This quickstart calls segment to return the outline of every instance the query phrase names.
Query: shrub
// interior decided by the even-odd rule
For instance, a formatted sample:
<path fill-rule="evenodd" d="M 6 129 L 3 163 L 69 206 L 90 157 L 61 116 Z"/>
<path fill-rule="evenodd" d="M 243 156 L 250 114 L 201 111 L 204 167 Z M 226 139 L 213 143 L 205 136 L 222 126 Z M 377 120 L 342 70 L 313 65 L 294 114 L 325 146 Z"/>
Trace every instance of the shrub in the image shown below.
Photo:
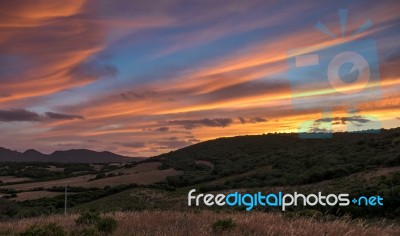
<path fill-rule="evenodd" d="M 99 173 L 101 174 L 97 174 L 95 178 L 96 180 L 99 179 L 106 178 L 107 176 L 103 173 Z"/>
<path fill-rule="evenodd" d="M 221 231 L 230 230 L 234 228 L 235 226 L 235 224 L 231 218 L 230 218 L 223 220 L 219 220 L 217 221 L 212 225 L 213 231 Z"/>
<path fill-rule="evenodd" d="M 177 187 L 181 185 L 181 181 L 179 177 L 180 176 L 170 176 L 166 177 L 166 180 L 168 184 L 172 186 Z"/>
<path fill-rule="evenodd" d="M 65 230 L 60 226 L 54 223 L 49 223 L 51 224 L 44 225 L 42 226 L 34 225 L 29 228 L 25 231 L 21 233 L 20 232 L 20 236 L 63 236 L 67 235 Z"/>
<path fill-rule="evenodd" d="M 117 227 L 117 222 L 114 218 L 110 217 L 101 217 L 99 213 L 95 212 L 83 212 L 75 221 L 77 225 L 84 226 L 93 226 L 84 228 L 79 231 L 73 232 L 79 235 L 97 235 L 101 233 L 99 232 L 108 233 L 106 234 L 111 233 L 115 231 Z"/>
<path fill-rule="evenodd" d="M 110 217 L 105 217 L 101 219 L 97 222 L 97 229 L 101 232 L 107 233 L 111 233 L 115 231 L 117 227 L 117 222 L 114 218 Z"/>
<path fill-rule="evenodd" d="M 0 236 L 6 236 L 13 235 L 10 229 L 0 229 Z"/>
<path fill-rule="evenodd" d="M 389 157 L 386 161 L 385 159 L 384 165 L 390 167 L 395 166 L 399 166 L 400 164 L 400 155 L 396 156 L 398 157 Z"/>
<path fill-rule="evenodd" d="M 98 236 L 102 234 L 96 229 L 98 228 L 92 227 L 84 227 L 86 228 L 76 229 L 72 230 L 70 234 L 72 236 Z"/>
<path fill-rule="evenodd" d="M 76 224 L 79 225 L 93 225 L 97 224 L 100 220 L 101 218 L 99 213 L 97 212 L 83 212 L 85 213 L 81 213 L 81 214 L 75 221 Z"/>
<path fill-rule="evenodd" d="M 10 218 L 18 214 L 20 210 L 19 206 L 14 202 L 4 199 L 0 198 L 0 219 L 4 218 Z"/>

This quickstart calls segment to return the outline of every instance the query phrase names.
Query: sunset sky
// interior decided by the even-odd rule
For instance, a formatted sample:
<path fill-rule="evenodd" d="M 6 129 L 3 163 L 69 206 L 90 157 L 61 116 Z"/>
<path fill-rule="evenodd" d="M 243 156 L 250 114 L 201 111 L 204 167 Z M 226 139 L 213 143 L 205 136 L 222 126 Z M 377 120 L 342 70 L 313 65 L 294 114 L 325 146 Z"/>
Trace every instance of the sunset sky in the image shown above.
<path fill-rule="evenodd" d="M 41 0 L 33 1 L 3 0 L 0 6 L 0 146 L 21 151 L 32 148 L 47 153 L 57 150 L 84 148 L 100 151 L 106 150 L 129 156 L 151 156 L 219 137 L 276 132 L 298 132 L 300 123 L 312 119 L 315 125 L 325 121 L 321 111 L 334 104 L 331 119 L 334 131 L 346 131 L 348 123 L 368 129 L 369 118 L 376 117 L 384 128 L 400 127 L 400 1 L 395 1 L 218 1 L 115 1 L 105 0 L 93 1 L 77 0 L 63 1 Z M 288 59 L 293 49 L 305 49 L 295 51 L 295 55 L 321 50 L 343 43 L 372 38 L 376 43 L 379 66 L 380 82 L 374 85 L 380 94 L 368 93 L 371 99 L 359 100 L 349 108 L 342 101 L 362 96 L 357 93 L 343 97 L 330 89 L 311 82 L 301 94 L 290 85 Z M 348 9 L 347 22 L 342 38 L 338 9 Z M 315 27 L 319 21 L 326 26 L 335 37 L 323 33 Z M 372 26 L 353 35 L 368 19 Z M 355 109 L 357 113 L 349 116 L 347 109 Z M 294 104 L 296 99 L 302 103 L 301 108 Z M 349 91 L 358 89 L 349 83 Z"/>

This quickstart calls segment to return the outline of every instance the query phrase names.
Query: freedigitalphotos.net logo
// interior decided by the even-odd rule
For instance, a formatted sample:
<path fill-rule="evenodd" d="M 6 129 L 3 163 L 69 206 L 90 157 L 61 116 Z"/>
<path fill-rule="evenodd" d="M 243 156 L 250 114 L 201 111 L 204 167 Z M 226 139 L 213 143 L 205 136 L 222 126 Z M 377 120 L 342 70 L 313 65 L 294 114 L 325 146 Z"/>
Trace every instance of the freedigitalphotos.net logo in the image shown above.
<path fill-rule="evenodd" d="M 247 212 L 258 206 L 263 207 L 278 207 L 284 212 L 288 207 L 301 205 L 306 206 L 314 206 L 318 205 L 323 206 L 348 206 L 352 203 L 358 206 L 383 206 L 383 198 L 379 196 L 369 196 L 371 197 L 364 196 L 354 197 L 351 201 L 348 193 L 336 194 L 329 194 L 325 195 L 320 192 L 316 194 L 303 194 L 295 192 L 292 194 L 285 194 L 281 192 L 265 194 L 259 192 L 252 194 L 246 193 L 244 194 L 237 192 L 230 193 L 226 195 L 221 193 L 222 194 L 195 194 L 196 189 L 191 189 L 188 194 L 188 206 L 198 206 L 202 205 L 209 206 L 214 206 L 245 207 Z"/>
<path fill-rule="evenodd" d="M 375 39 L 356 39 L 372 26 L 372 22 L 368 20 L 350 35 L 346 35 L 347 10 L 339 10 L 339 15 L 342 38 L 339 38 L 334 34 L 321 22 L 317 22 L 315 27 L 333 40 L 329 47 L 318 45 L 306 48 L 293 49 L 288 51 L 288 77 L 290 82 L 293 107 L 297 110 L 319 109 L 322 113 L 322 119 L 305 121 L 299 126 L 300 137 L 307 138 L 318 138 L 331 137 L 333 122 L 347 124 L 347 131 L 358 131 L 362 129 L 377 132 L 381 127 L 379 120 L 371 116 L 362 116 L 358 114 L 357 109 L 358 104 L 380 99 L 381 92 L 380 85 L 379 66 Z M 333 107 L 347 107 L 347 117 L 332 117 L 332 111 Z"/>

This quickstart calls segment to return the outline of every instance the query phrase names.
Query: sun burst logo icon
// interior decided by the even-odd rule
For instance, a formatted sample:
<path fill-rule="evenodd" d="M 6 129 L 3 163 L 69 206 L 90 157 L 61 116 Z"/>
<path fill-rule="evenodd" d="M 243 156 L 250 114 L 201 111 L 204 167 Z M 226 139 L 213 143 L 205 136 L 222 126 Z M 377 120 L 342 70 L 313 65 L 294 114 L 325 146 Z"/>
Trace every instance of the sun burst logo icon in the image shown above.
<path fill-rule="evenodd" d="M 374 130 L 379 130 L 381 126 L 379 121 L 373 117 L 359 116 L 358 104 L 379 100 L 381 94 L 378 58 L 375 39 L 364 39 L 365 33 L 374 25 L 369 18 L 356 30 L 346 37 L 346 29 L 348 9 L 340 9 L 339 15 L 341 39 L 331 31 L 320 21 L 316 23 L 315 28 L 330 38 L 325 47 L 312 47 L 289 50 L 287 59 L 288 67 L 288 77 L 290 82 L 293 107 L 297 110 L 313 110 L 318 109 L 322 111 L 322 118 L 317 120 L 303 122 L 299 128 L 300 136 L 306 138 L 323 138 L 332 136 L 332 123 L 339 120 L 347 126 L 347 131 Z M 333 107 L 347 107 L 347 117 L 332 117 L 332 111 Z"/>

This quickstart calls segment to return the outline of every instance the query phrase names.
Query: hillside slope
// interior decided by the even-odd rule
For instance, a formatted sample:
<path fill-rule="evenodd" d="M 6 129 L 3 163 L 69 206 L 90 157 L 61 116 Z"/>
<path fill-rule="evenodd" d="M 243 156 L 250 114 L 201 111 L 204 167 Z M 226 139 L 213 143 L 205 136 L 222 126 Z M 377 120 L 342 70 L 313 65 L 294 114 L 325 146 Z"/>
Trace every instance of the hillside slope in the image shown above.
<path fill-rule="evenodd" d="M 260 191 L 265 193 L 281 191 L 286 192 L 315 193 L 320 191 L 326 193 L 348 193 L 352 197 L 381 195 L 385 203 L 383 207 L 367 207 L 349 206 L 344 208 L 330 207 L 310 207 L 324 214 L 342 216 L 346 214 L 364 218 L 373 217 L 398 219 L 400 212 L 400 129 L 383 130 L 380 134 L 339 133 L 330 139 L 299 139 L 297 134 L 275 134 L 221 138 L 197 144 L 172 152 L 160 155 L 140 162 L 116 166 L 108 170 L 98 170 L 90 173 L 95 180 L 87 181 L 88 185 L 82 186 L 71 185 L 70 207 L 77 209 L 96 209 L 102 211 L 158 209 L 173 209 L 180 210 L 187 209 L 187 194 L 189 190 L 196 189 L 200 192 L 211 192 L 215 193 L 237 191 L 249 193 Z M 25 210 L 22 215 L 32 211 L 39 212 L 47 212 L 48 206 L 55 207 L 51 212 L 61 212 L 63 208 L 63 196 L 26 201 L 19 203 Z M 3 193 L 9 195 L 13 193 L 24 199 L 27 189 L 21 190 L 21 184 L 31 186 L 37 182 L 29 182 L 16 185 L 2 184 Z M 156 181 L 147 181 L 156 173 L 164 171 L 173 170 L 173 174 L 164 174 Z M 49 185 L 44 187 L 39 191 L 59 192 L 65 189 Z M 259 208 L 254 210 L 274 211 L 274 209 Z M 138 173 L 144 165 L 143 171 L 154 171 L 147 173 Z M 65 178 L 56 181 L 65 182 Z M 130 183 L 140 183 L 140 186 Z"/>
<path fill-rule="evenodd" d="M 249 186 L 289 185 L 313 183 L 324 180 L 347 176 L 354 173 L 370 170 L 381 167 L 390 167 L 400 165 L 400 128 L 389 130 L 384 130 L 379 134 L 349 133 L 336 133 L 331 139 L 301 139 L 295 134 L 275 134 L 248 136 L 242 136 L 230 138 L 221 138 L 197 144 L 172 152 L 160 155 L 149 160 L 163 162 L 163 168 L 172 168 L 186 171 L 186 176 L 181 177 L 182 185 L 193 184 L 197 181 L 210 180 L 240 174 L 261 169 L 252 174 L 252 183 L 243 184 L 238 187 Z M 198 162 L 207 161 L 213 164 L 213 168 Z"/>
<path fill-rule="evenodd" d="M 348 193 L 352 197 L 381 195 L 385 200 L 384 207 L 348 207 L 340 211 L 356 216 L 364 217 L 369 216 L 382 216 L 397 217 L 400 213 L 400 128 L 388 130 L 384 130 L 379 134 L 347 133 L 337 133 L 330 139 L 299 139 L 297 134 L 276 134 L 222 138 L 201 143 L 152 158 L 162 162 L 162 168 L 173 168 L 184 171 L 184 175 L 168 177 L 167 184 L 176 188 L 185 188 L 185 191 L 195 188 L 202 192 L 213 191 L 217 192 L 238 189 L 254 192 L 259 191 L 267 192 L 276 191 L 315 193 L 320 191 L 330 193 Z M 334 213 L 339 210 L 323 208 L 318 211 Z"/>

